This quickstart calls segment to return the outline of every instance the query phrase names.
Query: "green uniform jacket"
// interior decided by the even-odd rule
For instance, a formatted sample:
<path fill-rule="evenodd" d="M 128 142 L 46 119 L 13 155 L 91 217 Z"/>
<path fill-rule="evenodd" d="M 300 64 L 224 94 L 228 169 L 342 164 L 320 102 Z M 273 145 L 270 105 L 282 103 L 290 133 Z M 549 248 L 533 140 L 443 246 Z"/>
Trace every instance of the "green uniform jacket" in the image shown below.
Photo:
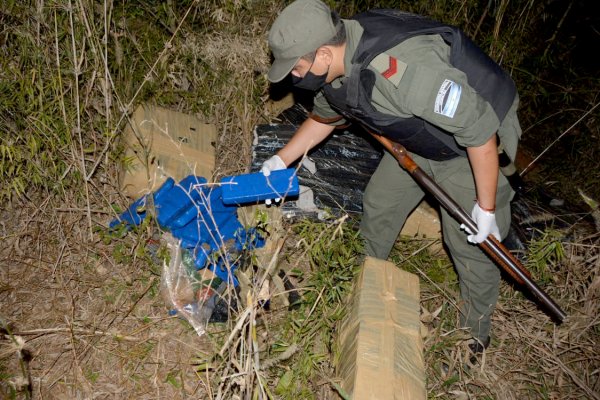
<path fill-rule="evenodd" d="M 453 135 L 459 145 L 465 147 L 475 147 L 484 144 L 493 134 L 497 132 L 509 156 L 514 159 L 521 131 L 516 114 L 518 95 L 504 121 L 499 121 L 490 104 L 486 101 L 468 84 L 466 75 L 461 71 L 453 67 L 449 62 L 450 48 L 439 35 L 423 35 L 408 39 L 376 57 L 369 66 L 377 75 L 372 95 L 372 104 L 379 112 L 404 118 L 417 116 Z M 452 118 L 436 111 L 436 101 L 443 84 L 449 80 L 460 85 L 462 89 L 453 113 Z M 364 29 L 356 20 L 344 20 L 347 38 L 344 62 L 346 74 L 350 73 L 352 65 L 351 61 Z M 325 120 L 335 119 L 340 117 L 329 105 L 323 93 L 319 92 L 315 98 L 314 115 Z M 396 72 L 390 75 L 388 70 L 390 56 L 397 60 Z M 331 83 L 335 89 L 344 83 L 346 75 Z M 333 124 L 345 124 L 345 120 L 341 119 Z"/>

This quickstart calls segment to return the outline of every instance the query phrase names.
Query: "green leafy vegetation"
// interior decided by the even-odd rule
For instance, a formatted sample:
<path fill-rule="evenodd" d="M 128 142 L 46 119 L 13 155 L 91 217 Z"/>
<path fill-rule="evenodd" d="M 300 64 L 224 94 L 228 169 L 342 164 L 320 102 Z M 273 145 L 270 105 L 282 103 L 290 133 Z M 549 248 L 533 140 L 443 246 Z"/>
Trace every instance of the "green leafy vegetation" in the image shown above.
<path fill-rule="evenodd" d="M 294 225 L 294 230 L 300 240 L 301 246 L 298 250 L 305 254 L 311 270 L 308 279 L 303 285 L 302 302 L 298 308 L 290 312 L 283 327 L 280 340 L 284 343 L 292 343 L 302 349 L 287 364 L 287 370 L 280 375 L 275 391 L 284 399 L 316 399 L 315 380 L 324 375 L 329 376 L 332 368 L 330 355 L 334 350 L 335 329 L 347 311 L 345 304 L 351 288 L 353 279 L 359 269 L 362 249 L 362 245 L 357 232 L 352 225 L 341 220 L 330 223 L 318 223 L 305 220 Z M 272 350 L 280 352 L 284 347 L 279 343 L 274 344 Z"/>
<path fill-rule="evenodd" d="M 528 255 L 527 264 L 528 268 L 540 282 L 547 283 L 551 280 L 557 267 L 565 258 L 565 250 L 562 241 L 564 237 L 564 233 L 553 229 L 547 229 L 538 237 L 531 240 L 528 246 Z"/>

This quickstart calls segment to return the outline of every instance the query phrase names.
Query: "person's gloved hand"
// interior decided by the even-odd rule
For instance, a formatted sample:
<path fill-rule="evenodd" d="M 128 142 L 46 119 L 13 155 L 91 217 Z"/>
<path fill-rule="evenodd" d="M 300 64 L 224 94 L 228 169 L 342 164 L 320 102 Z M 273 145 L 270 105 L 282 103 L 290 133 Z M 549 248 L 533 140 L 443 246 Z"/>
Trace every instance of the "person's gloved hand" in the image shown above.
<path fill-rule="evenodd" d="M 475 236 L 472 234 L 471 230 L 467 228 L 464 224 L 461 224 L 461 229 L 463 229 L 470 235 L 466 238 L 470 243 L 477 244 L 482 243 L 491 233 L 497 240 L 501 240 L 499 229 L 497 225 L 494 212 L 486 211 L 482 209 L 476 201 L 470 216 L 477 226 L 478 232 Z"/>
<path fill-rule="evenodd" d="M 274 171 L 279 170 L 286 169 L 286 166 L 282 159 L 277 155 L 274 155 L 262 163 L 261 172 L 262 172 L 264 176 L 269 176 L 273 170 Z"/>
<path fill-rule="evenodd" d="M 281 170 L 286 168 L 286 166 L 282 159 L 278 155 L 274 155 L 262 163 L 261 171 L 264 176 L 268 177 L 272 171 Z M 266 205 L 271 205 L 273 201 L 270 199 L 266 199 L 265 202 Z M 275 203 L 279 203 L 281 201 L 280 197 L 273 200 Z"/>

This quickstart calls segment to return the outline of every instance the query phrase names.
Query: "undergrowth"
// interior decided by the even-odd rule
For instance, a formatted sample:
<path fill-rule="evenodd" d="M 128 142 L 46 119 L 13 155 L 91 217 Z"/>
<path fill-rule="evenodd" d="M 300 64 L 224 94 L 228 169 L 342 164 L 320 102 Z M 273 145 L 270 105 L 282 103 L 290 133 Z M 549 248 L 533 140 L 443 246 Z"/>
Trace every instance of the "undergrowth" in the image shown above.
<path fill-rule="evenodd" d="M 311 270 L 305 272 L 306 278 L 302 284 L 302 304 L 287 316 L 282 333 L 282 340 L 297 345 L 301 350 L 286 366 L 285 371 L 279 377 L 276 392 L 283 399 L 318 399 L 323 389 L 317 385 L 328 386 L 335 384 L 322 378 L 332 375 L 332 359 L 335 347 L 335 331 L 347 311 L 346 304 L 353 280 L 359 269 L 362 250 L 362 244 L 354 227 L 342 220 L 331 223 L 316 223 L 308 221 L 299 222 L 294 227 L 294 232 L 298 235 L 300 247 L 298 250 L 304 252 Z"/>
<path fill-rule="evenodd" d="M 293 311 L 284 306 L 265 313 L 253 292 L 243 300 L 240 314 L 200 339 L 185 323 L 169 318 L 156 295 L 158 270 L 146 246 L 150 228 L 111 238 L 102 235 L 107 222 L 129 202 L 118 191 L 117 173 L 123 161 L 119 141 L 133 109 L 145 101 L 195 115 L 218 126 L 216 176 L 248 171 L 254 125 L 272 120 L 263 105 L 268 98 L 266 31 L 285 1 L 209 0 L 115 2 L 111 0 L 1 0 L 0 17 L 0 211 L 4 217 L 0 229 L 2 318 L 19 329 L 4 330 L 0 363 L 1 393 L 11 398 L 31 396 L 68 398 L 101 396 L 189 398 L 199 394 L 206 398 L 336 398 L 344 395 L 331 377 L 336 326 L 344 314 L 344 303 L 360 262 L 361 248 L 352 222 L 298 223 L 287 241 L 283 259 L 303 298 Z M 429 251 L 433 243 L 416 238 L 400 238 L 390 259 L 422 279 L 422 321 L 426 329 L 425 344 L 429 394 L 436 398 L 597 398 L 598 355 L 594 351 L 598 335 L 598 237 L 588 233 L 567 244 L 560 232 L 542 231 L 530 245 L 529 267 L 573 317 L 562 329 L 549 323 L 532 303 L 505 284 L 494 324 L 498 328 L 486 368 L 462 370 L 461 332 L 456 330 L 457 279 L 450 261 L 442 254 Z M 597 40 L 595 13 L 585 11 L 592 1 L 424 1 L 400 2 L 364 0 L 348 2 L 327 1 L 345 17 L 372 7 L 393 7 L 421 13 L 461 27 L 514 77 L 520 92 L 525 178 L 534 187 L 551 188 L 572 204 L 579 204 L 578 188 L 597 201 L 600 197 L 597 164 L 599 147 L 597 66 L 588 53 Z M 19 363 L 13 339 L 36 352 L 33 365 Z M 20 385 L 30 371 L 36 385 Z M 198 365 L 191 365 L 189 354 L 198 355 Z"/>

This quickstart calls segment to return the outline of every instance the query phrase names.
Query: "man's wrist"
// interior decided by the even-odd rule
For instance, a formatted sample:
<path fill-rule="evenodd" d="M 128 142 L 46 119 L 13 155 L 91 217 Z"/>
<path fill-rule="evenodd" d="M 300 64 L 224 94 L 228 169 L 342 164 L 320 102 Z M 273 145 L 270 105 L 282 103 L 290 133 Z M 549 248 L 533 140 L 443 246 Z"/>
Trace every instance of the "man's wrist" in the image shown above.
<path fill-rule="evenodd" d="M 494 205 L 491 207 L 486 207 L 482 206 L 482 205 L 477 199 L 476 202 L 480 209 L 486 212 L 490 213 L 494 213 L 495 211 L 495 205 Z"/>

